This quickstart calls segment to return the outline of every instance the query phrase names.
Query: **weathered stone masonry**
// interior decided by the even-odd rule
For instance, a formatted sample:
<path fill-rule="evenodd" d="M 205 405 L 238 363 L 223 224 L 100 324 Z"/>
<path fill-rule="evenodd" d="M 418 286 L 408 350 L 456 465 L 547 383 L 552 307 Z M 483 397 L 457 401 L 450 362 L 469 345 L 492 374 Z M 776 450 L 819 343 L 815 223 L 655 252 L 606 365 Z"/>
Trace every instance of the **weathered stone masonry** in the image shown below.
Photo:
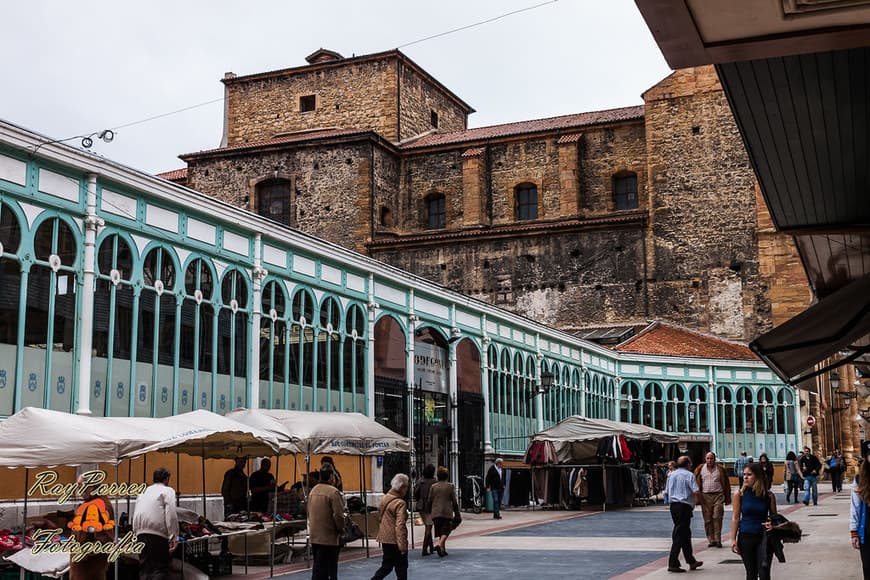
<path fill-rule="evenodd" d="M 678 70 L 645 93 L 643 106 L 466 130 L 470 107 L 398 51 L 348 59 L 324 50 L 309 56 L 310 66 L 226 79 L 229 114 L 226 123 L 227 144 L 220 149 L 186 156 L 189 186 L 234 204 L 251 206 L 256 180 L 278 173 L 295 187 L 295 219 L 298 228 L 408 270 L 452 288 L 560 328 L 661 318 L 730 339 L 749 340 L 807 300 L 793 244 L 770 233 L 749 161 L 713 68 Z M 637 177 L 637 207 L 616 211 L 613 180 L 620 175 Z M 537 188 L 537 220 L 517 221 L 515 191 L 522 183 Z M 429 230 L 427 202 L 434 196 L 444 196 L 446 228 Z M 299 113 L 299 95 L 316 94 L 316 110 Z"/>

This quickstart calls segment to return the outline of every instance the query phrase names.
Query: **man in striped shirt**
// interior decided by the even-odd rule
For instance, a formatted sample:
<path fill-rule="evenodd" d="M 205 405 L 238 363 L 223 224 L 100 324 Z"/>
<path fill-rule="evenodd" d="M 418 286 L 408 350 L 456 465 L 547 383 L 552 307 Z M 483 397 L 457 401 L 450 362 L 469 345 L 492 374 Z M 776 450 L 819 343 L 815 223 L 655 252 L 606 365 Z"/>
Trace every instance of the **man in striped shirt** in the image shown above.
<path fill-rule="evenodd" d="M 674 526 L 672 534 L 672 545 L 669 556 L 668 572 L 685 573 L 686 569 L 680 566 L 679 555 L 681 550 L 690 570 L 694 570 L 702 566 L 703 562 L 696 560 L 692 552 L 691 535 L 691 523 L 695 502 L 700 499 L 700 493 L 694 474 L 690 471 L 692 464 L 691 459 L 687 456 L 681 456 L 677 461 L 677 469 L 668 475 L 666 486 L 666 490 L 670 503 L 670 512 Z"/>

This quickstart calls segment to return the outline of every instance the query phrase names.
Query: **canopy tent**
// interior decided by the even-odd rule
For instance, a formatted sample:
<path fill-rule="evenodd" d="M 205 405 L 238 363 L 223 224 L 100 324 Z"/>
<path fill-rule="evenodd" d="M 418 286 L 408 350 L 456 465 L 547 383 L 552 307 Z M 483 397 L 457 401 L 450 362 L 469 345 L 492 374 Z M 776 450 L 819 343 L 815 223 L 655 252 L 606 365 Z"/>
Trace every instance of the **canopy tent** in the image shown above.
<path fill-rule="evenodd" d="M 648 440 L 660 443 L 677 443 L 679 438 L 675 435 L 643 425 L 620 422 L 604 419 L 592 419 L 579 416 L 571 416 L 557 424 L 535 434 L 532 439 L 532 443 L 536 441 L 548 441 L 552 443 L 558 463 L 574 462 L 583 463 L 596 460 L 597 443 L 601 438 L 621 435 L 627 439 Z"/>
<path fill-rule="evenodd" d="M 410 438 L 398 434 L 360 413 L 294 411 L 290 410 L 243 409 L 228 413 L 227 418 L 270 433 L 276 437 L 283 453 L 328 454 L 371 456 L 392 452 L 409 452 L 411 448 Z"/>
<path fill-rule="evenodd" d="M 230 458 L 241 455 L 266 456 L 278 453 L 280 449 L 280 444 L 277 438 L 271 433 L 205 410 L 198 410 L 191 412 L 156 419 L 148 418 L 121 418 L 113 419 L 123 424 L 133 426 L 140 425 L 147 429 L 153 429 L 167 434 L 162 439 L 126 455 L 126 457 L 138 456 L 154 451 L 169 451 L 210 458 Z"/>
<path fill-rule="evenodd" d="M 0 439 L 3 443 L 0 455 L 0 467 L 23 467 L 28 468 L 101 463 L 117 464 L 125 458 L 138 456 L 153 451 L 175 451 L 210 457 L 231 457 L 242 450 L 246 453 L 268 455 L 276 453 L 280 446 L 274 436 L 207 411 L 199 411 L 166 418 L 114 417 L 93 417 L 31 407 L 27 407 L 0 423 Z"/>

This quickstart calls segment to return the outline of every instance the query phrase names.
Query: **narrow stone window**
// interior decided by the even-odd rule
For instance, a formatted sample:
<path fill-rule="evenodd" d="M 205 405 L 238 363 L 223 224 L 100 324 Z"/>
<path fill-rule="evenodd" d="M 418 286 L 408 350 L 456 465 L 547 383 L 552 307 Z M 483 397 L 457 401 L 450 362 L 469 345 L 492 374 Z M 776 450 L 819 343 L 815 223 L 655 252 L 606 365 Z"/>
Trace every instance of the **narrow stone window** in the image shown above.
<path fill-rule="evenodd" d="M 613 178 L 613 188 L 614 210 L 626 210 L 638 208 L 638 200 L 637 177 L 635 173 L 626 172 L 617 174 Z"/>
<path fill-rule="evenodd" d="M 429 196 L 425 200 L 427 216 L 427 225 L 428 229 L 442 229 L 446 228 L 446 214 L 445 195 L 436 193 Z"/>
<path fill-rule="evenodd" d="M 299 108 L 300 112 L 310 112 L 315 110 L 316 106 L 316 95 L 306 95 L 304 96 L 300 96 L 299 101 Z"/>
<path fill-rule="evenodd" d="M 438 128 L 438 124 L 439 118 L 438 113 L 432 109 L 431 114 L 431 123 L 432 127 L 436 129 Z"/>
<path fill-rule="evenodd" d="M 533 220 L 538 219 L 538 196 L 537 187 L 533 184 L 526 183 L 517 186 L 515 190 L 515 215 L 517 221 Z"/>
<path fill-rule="evenodd" d="M 292 185 L 290 181 L 285 179 L 271 179 L 258 184 L 256 188 L 256 210 L 259 215 L 271 219 L 284 225 L 295 226 L 294 214 L 293 210 Z"/>

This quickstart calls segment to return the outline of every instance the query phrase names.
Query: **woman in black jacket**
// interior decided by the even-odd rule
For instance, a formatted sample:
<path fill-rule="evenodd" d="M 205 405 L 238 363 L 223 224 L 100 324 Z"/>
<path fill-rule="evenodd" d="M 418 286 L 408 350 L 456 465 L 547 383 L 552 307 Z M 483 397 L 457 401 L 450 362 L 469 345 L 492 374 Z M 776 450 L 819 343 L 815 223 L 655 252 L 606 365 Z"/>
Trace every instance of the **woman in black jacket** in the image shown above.
<path fill-rule="evenodd" d="M 774 472 L 774 467 L 767 454 L 762 452 L 759 457 L 759 463 L 761 464 L 764 474 L 764 484 L 766 491 L 770 491 L 773 482 Z"/>
<path fill-rule="evenodd" d="M 414 488 L 413 496 L 415 504 L 425 528 L 422 550 L 422 556 L 427 556 L 431 554 L 435 551 L 432 533 L 433 529 L 433 525 L 429 493 L 430 489 L 435 482 L 435 466 L 431 464 L 427 464 L 422 472 L 422 478 L 417 481 Z"/>

